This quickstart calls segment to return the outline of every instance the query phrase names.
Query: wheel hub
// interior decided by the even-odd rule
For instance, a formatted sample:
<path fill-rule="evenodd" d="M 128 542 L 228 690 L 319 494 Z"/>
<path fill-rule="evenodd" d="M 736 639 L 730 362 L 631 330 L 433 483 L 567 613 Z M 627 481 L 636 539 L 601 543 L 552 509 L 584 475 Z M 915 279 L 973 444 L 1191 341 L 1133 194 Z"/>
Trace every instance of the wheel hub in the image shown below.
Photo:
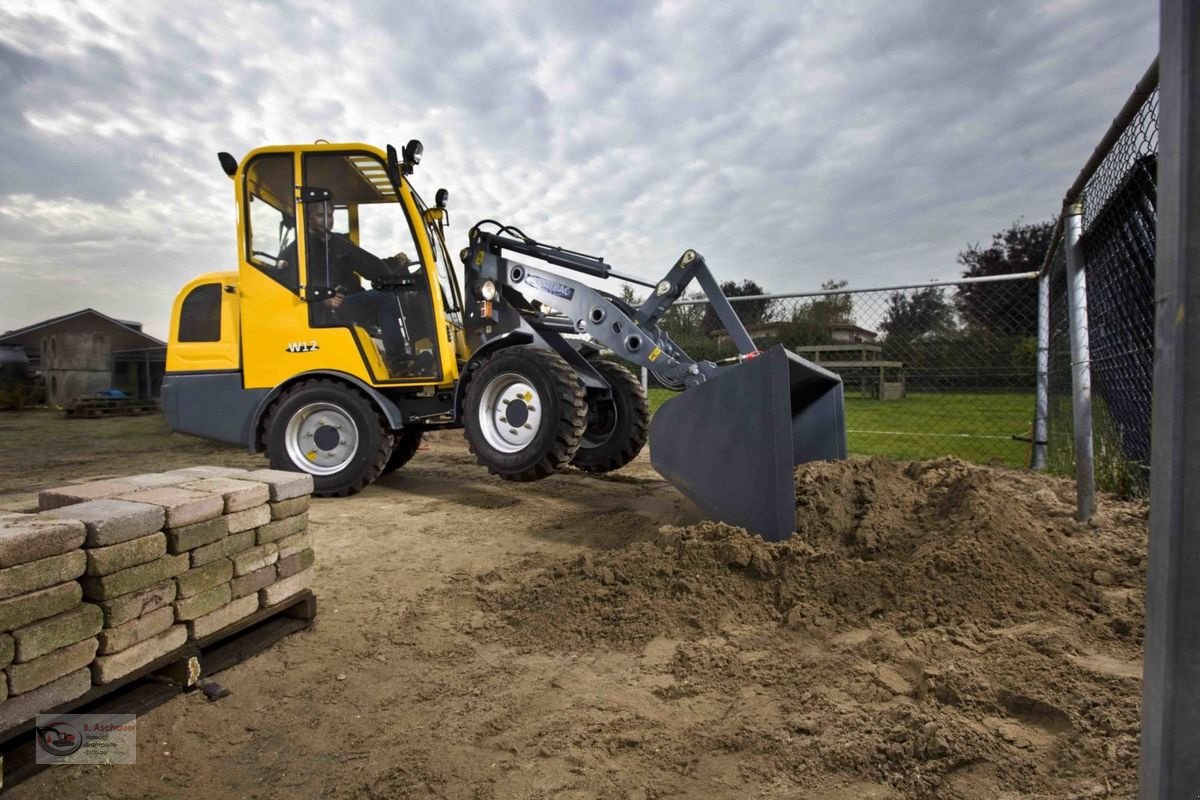
<path fill-rule="evenodd" d="M 297 468 L 314 475 L 329 475 L 339 472 L 355 458 L 359 444 L 359 434 L 356 424 L 347 411 L 334 403 L 319 402 L 306 405 L 297 410 L 288 421 L 285 433 L 286 448 L 289 459 Z"/>
<path fill-rule="evenodd" d="M 514 373 L 504 373 L 493 378 L 484 389 L 481 403 L 478 410 L 478 421 L 485 440 L 493 448 L 504 453 L 516 453 L 528 446 L 534 439 L 542 425 L 542 402 L 537 392 L 524 376 Z"/>

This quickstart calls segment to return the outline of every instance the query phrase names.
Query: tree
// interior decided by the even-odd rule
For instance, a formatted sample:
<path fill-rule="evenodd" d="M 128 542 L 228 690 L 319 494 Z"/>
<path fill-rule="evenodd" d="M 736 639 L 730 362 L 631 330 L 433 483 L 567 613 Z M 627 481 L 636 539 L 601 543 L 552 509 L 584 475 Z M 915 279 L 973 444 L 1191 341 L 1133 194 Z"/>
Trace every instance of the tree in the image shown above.
<path fill-rule="evenodd" d="M 632 285 L 628 283 L 622 282 L 620 290 L 620 299 L 636 310 L 642 304 L 643 300 L 636 292 Z"/>
<path fill-rule="evenodd" d="M 885 317 L 879 328 L 885 333 L 885 348 L 893 352 L 903 350 L 916 340 L 947 334 L 954 329 L 954 309 L 939 287 L 928 287 L 911 293 L 895 292 L 890 295 Z"/>
<path fill-rule="evenodd" d="M 746 328 L 769 321 L 774 301 L 766 299 L 732 303 L 733 309 Z M 729 281 L 720 284 L 720 288 L 726 297 L 730 298 L 762 295 L 767 293 L 758 283 L 748 279 L 739 284 Z M 702 330 L 706 333 L 711 333 L 724 328 L 710 303 L 705 308 L 701 324 Z"/>
<path fill-rule="evenodd" d="M 1001 283 L 970 284 L 959 286 L 955 300 L 958 310 L 969 327 L 997 335 L 1012 336 L 1032 335 L 1035 331 L 1037 315 L 1037 282 L 1032 280 Z M 1038 271 L 1044 262 L 1054 228 L 1053 220 L 1025 225 L 1018 220 L 1009 229 L 995 234 L 989 247 L 981 249 L 978 243 L 959 253 L 957 262 L 966 268 L 961 275 L 969 278 Z"/>
<path fill-rule="evenodd" d="M 790 321 L 794 323 L 807 323 L 827 327 L 834 323 L 848 324 L 852 321 L 853 307 L 853 296 L 847 293 L 823 295 L 809 301 L 798 303 L 790 316 Z M 848 287 L 848 281 L 831 279 L 821 284 L 822 291 L 830 292 Z"/>

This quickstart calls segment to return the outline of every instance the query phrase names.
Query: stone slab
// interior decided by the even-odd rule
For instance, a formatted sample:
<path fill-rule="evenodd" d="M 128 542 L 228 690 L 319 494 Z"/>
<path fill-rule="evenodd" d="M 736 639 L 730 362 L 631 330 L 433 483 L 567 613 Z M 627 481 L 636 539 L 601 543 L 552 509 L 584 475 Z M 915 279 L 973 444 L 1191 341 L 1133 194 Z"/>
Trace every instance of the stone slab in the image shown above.
<path fill-rule="evenodd" d="M 311 495 L 303 495 L 289 499 L 270 503 L 271 515 L 272 520 L 281 520 L 307 512 L 311 504 Z"/>
<path fill-rule="evenodd" d="M 227 558 L 221 558 L 199 567 L 193 568 L 177 576 L 177 598 L 181 599 L 196 595 L 230 581 L 233 576 L 233 562 Z"/>
<path fill-rule="evenodd" d="M 266 503 L 248 510 L 230 514 L 225 517 L 230 533 L 236 533 L 257 528 L 270 522 L 270 509 Z"/>
<path fill-rule="evenodd" d="M 95 576 L 108 575 L 135 566 L 153 561 L 167 554 L 167 541 L 163 532 L 155 532 L 149 535 L 105 547 L 94 547 L 86 550 L 87 565 L 85 574 Z"/>
<path fill-rule="evenodd" d="M 265 608 L 279 603 L 310 587 L 316 571 L 311 568 L 279 581 L 259 591 L 260 605 Z"/>
<path fill-rule="evenodd" d="M 168 551 L 173 554 L 178 554 L 193 550 L 224 538 L 228 535 L 228 526 L 226 518 L 221 515 L 212 519 L 194 524 L 172 529 L 166 531 Z"/>
<path fill-rule="evenodd" d="M 249 470 L 242 468 L 202 465 L 172 470 L 163 473 L 169 475 L 178 475 L 195 478 L 222 477 L 235 477 L 244 476 Z"/>
<path fill-rule="evenodd" d="M 308 515 L 306 511 L 297 515 L 270 522 L 258 528 L 256 538 L 258 544 L 264 544 L 280 540 L 306 530 L 308 525 Z"/>
<path fill-rule="evenodd" d="M 277 561 L 276 565 L 278 577 L 283 578 L 290 577 L 311 567 L 315 562 L 315 552 L 311 549 L 305 549 Z"/>
<path fill-rule="evenodd" d="M 0 631 L 10 631 L 66 611 L 80 604 L 82 597 L 82 587 L 74 579 L 48 588 L 0 601 Z"/>
<path fill-rule="evenodd" d="M 174 579 L 166 579 L 149 587 L 105 601 L 98 603 L 104 615 L 106 627 L 113 628 L 163 607 L 169 606 L 176 598 L 177 587 Z"/>
<path fill-rule="evenodd" d="M 239 598 L 255 593 L 259 590 L 275 582 L 277 575 L 276 565 L 269 565 L 244 575 L 234 578 L 231 582 L 231 592 L 233 598 Z"/>
<path fill-rule="evenodd" d="M 0 705 L 0 730 L 7 730 L 28 721 L 40 713 L 80 697 L 91 689 L 92 683 L 91 670 L 85 667 L 19 696 L 9 698 Z"/>
<path fill-rule="evenodd" d="M 262 482 L 238 480 L 234 478 L 213 477 L 190 481 L 180 484 L 180 488 L 196 491 L 220 494 L 224 500 L 224 513 L 231 514 L 248 510 L 267 503 L 270 495 L 269 487 Z"/>
<path fill-rule="evenodd" d="M 76 579 L 83 574 L 86 564 L 86 554 L 81 550 L 75 550 L 70 552 L 11 567 L 0 569 L 0 600 L 30 593 Z"/>
<path fill-rule="evenodd" d="M 268 485 L 270 492 L 270 499 L 276 502 L 306 495 L 311 495 L 314 487 L 312 476 L 306 473 L 295 472 L 267 469 L 262 469 L 248 472 L 237 477 L 243 480 L 259 481 Z"/>
<path fill-rule="evenodd" d="M 220 558 L 226 558 L 254 546 L 255 542 L 255 531 L 251 530 L 230 535 L 224 539 L 190 550 L 191 563 L 193 567 L 198 567 Z"/>
<path fill-rule="evenodd" d="M 176 528 L 204 521 L 221 515 L 224 509 L 224 501 L 221 495 L 187 490 L 176 487 L 161 487 L 140 490 L 127 494 L 118 495 L 118 499 L 161 506 L 166 516 L 165 527 Z"/>
<path fill-rule="evenodd" d="M 19 663 L 28 662 L 54 651 L 96 636 L 103 626 L 103 614 L 98 606 L 85 603 L 73 609 L 15 630 L 12 635 L 15 643 L 15 660 Z"/>
<path fill-rule="evenodd" d="M 0 635 L 0 668 L 5 667 L 12 663 L 15 657 L 15 642 L 11 634 L 5 633 Z"/>
<path fill-rule="evenodd" d="M 191 477 L 174 474 L 158 473 L 145 473 L 131 476 L 122 476 L 119 480 L 124 483 L 129 483 L 141 488 L 157 488 L 167 486 L 176 486 L 193 479 Z"/>
<path fill-rule="evenodd" d="M 187 637 L 187 628 L 183 625 L 175 625 L 165 631 L 153 637 L 114 654 L 97 656 L 91 666 L 93 682 L 99 686 L 121 678 L 183 646 Z"/>
<path fill-rule="evenodd" d="M 110 600 L 154 585 L 166 579 L 175 577 L 188 569 L 191 562 L 186 554 L 165 556 L 157 560 L 104 576 L 86 576 L 82 581 L 85 598 L 91 600 Z"/>
<path fill-rule="evenodd" d="M 146 536 L 161 529 L 165 519 L 163 509 L 159 506 L 112 498 L 103 498 L 40 513 L 40 517 L 78 519 L 87 527 L 86 547 L 96 547 L 107 546 Z"/>
<path fill-rule="evenodd" d="M 48 519 L 38 515 L 14 515 L 0 519 L 0 568 L 15 566 L 76 550 L 81 546 L 86 535 L 86 530 L 82 522 L 71 519 Z"/>
<path fill-rule="evenodd" d="M 99 644 L 98 655 L 108 655 L 122 651 L 169 629 L 174 623 L 174 608 L 168 605 L 151 611 L 144 615 L 130 620 L 118 626 L 101 630 L 98 635 Z"/>
<path fill-rule="evenodd" d="M 307 549 L 313 549 L 313 541 L 311 531 L 306 530 L 301 532 L 291 535 L 277 541 L 276 544 L 278 548 L 280 558 L 285 558 Z"/>
<path fill-rule="evenodd" d="M 234 575 L 239 577 L 261 569 L 276 562 L 278 558 L 278 549 L 276 544 L 270 543 L 250 548 L 232 556 Z"/>
<path fill-rule="evenodd" d="M 89 665 L 94 658 L 99 643 L 94 637 L 56 650 L 24 663 L 14 663 L 7 668 L 10 695 L 17 695 L 31 691 Z"/>
<path fill-rule="evenodd" d="M 229 603 L 232 598 L 230 585 L 227 583 L 188 598 L 177 599 L 174 604 L 176 622 L 182 622 L 192 620 L 210 613 Z"/>
<path fill-rule="evenodd" d="M 43 511 L 97 499 L 111 497 L 136 490 L 138 487 L 132 484 L 114 480 L 103 480 L 86 483 L 77 484 L 41 491 L 38 496 L 39 509 Z"/>
<path fill-rule="evenodd" d="M 257 592 L 234 600 L 227 605 L 187 623 L 189 638 L 194 640 L 203 638 L 219 631 L 254 613 L 259 607 L 259 598 Z"/>

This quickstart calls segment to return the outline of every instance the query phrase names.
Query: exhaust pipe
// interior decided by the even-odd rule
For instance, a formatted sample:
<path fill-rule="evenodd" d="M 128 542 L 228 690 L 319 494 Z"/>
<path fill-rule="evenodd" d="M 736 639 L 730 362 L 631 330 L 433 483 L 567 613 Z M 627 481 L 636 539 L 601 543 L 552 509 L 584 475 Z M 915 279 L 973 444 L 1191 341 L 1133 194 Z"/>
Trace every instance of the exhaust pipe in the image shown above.
<path fill-rule="evenodd" d="M 795 529 L 795 493 L 793 473 L 798 463 L 847 457 L 842 378 L 776 345 L 754 358 L 722 370 L 716 376 L 668 401 L 655 412 L 650 425 L 650 458 L 655 469 L 713 519 L 741 526 L 771 542 L 787 539 Z"/>

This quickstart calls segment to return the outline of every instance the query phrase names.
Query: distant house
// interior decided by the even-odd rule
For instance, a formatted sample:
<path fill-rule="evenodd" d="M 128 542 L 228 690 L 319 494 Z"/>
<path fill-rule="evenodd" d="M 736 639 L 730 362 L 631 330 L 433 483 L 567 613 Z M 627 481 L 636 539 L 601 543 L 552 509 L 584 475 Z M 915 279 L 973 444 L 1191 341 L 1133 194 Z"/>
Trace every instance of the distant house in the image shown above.
<path fill-rule="evenodd" d="M 88 391 L 116 388 L 133 397 L 151 398 L 159 396 L 165 367 L 166 343 L 143 332 L 141 322 L 117 320 L 93 309 L 88 308 L 0 334 L 0 344 L 20 345 L 26 352 L 32 369 L 41 371 L 46 381 L 47 395 L 51 403 L 61 403 Z"/>

